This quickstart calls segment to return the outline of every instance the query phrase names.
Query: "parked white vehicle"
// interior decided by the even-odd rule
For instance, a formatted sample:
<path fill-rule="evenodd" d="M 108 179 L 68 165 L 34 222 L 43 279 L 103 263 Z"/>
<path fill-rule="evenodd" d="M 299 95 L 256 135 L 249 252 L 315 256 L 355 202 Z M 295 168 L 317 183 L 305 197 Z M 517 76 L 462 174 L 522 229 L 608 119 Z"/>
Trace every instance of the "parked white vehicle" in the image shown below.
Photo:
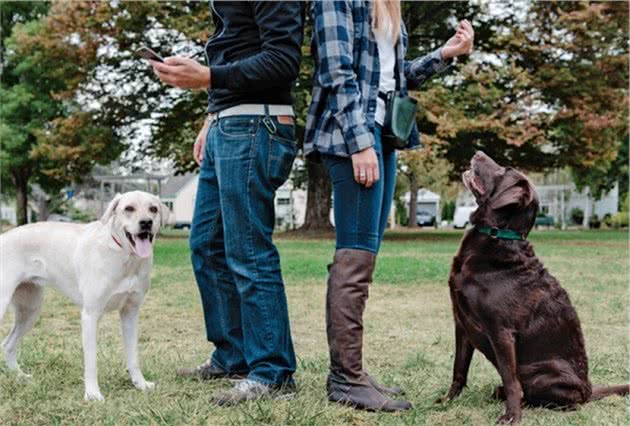
<path fill-rule="evenodd" d="M 477 206 L 457 206 L 454 214 L 453 223 L 454 228 L 459 229 L 464 228 L 470 224 L 470 215 L 476 210 Z"/>

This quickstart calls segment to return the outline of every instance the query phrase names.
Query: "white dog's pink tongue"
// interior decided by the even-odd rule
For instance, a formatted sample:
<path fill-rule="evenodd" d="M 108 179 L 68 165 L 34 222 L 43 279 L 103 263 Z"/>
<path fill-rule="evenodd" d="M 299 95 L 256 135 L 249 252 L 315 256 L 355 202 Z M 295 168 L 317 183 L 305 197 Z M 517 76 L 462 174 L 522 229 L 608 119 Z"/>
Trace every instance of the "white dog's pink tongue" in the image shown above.
<path fill-rule="evenodd" d="M 150 256 L 152 252 L 152 245 L 151 241 L 147 238 L 143 239 L 137 238 L 135 240 L 135 250 L 139 257 L 146 258 Z"/>

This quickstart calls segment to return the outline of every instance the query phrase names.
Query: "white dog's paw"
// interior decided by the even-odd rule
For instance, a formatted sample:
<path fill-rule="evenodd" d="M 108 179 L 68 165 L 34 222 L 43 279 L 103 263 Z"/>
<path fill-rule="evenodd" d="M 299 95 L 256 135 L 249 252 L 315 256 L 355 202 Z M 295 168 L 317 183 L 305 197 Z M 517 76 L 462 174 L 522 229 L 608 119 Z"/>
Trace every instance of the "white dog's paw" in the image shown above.
<path fill-rule="evenodd" d="M 84 395 L 85 402 L 86 401 L 104 401 L 104 397 L 103 396 L 99 390 L 95 390 L 97 391 L 86 391 Z"/>
<path fill-rule="evenodd" d="M 21 370 L 19 368 L 16 372 L 16 375 L 19 380 L 30 380 L 34 377 L 30 374 L 25 373 Z"/>
<path fill-rule="evenodd" d="M 134 386 L 139 390 L 144 391 L 150 391 L 154 389 L 155 388 L 155 384 L 156 383 L 144 380 L 142 381 L 134 382 Z"/>

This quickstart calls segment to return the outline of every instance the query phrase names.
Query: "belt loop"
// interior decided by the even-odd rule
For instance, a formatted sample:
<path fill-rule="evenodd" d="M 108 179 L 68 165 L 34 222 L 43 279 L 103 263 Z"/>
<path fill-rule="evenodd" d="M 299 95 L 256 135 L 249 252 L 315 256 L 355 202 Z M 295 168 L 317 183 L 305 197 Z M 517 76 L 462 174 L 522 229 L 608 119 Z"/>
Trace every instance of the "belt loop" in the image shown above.
<path fill-rule="evenodd" d="M 264 108 L 265 116 L 262 121 L 268 131 L 271 135 L 275 135 L 277 130 L 277 128 L 275 124 L 271 118 L 269 112 L 269 108 L 268 104 L 264 104 Z"/>

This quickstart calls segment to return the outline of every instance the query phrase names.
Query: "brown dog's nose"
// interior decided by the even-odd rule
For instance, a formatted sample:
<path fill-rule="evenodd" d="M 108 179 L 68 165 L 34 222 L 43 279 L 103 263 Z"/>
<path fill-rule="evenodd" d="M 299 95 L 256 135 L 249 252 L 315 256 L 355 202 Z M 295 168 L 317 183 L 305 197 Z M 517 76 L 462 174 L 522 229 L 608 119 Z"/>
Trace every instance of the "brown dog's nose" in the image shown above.
<path fill-rule="evenodd" d="M 473 157 L 473 158 L 478 161 L 484 160 L 486 157 L 485 153 L 482 153 L 484 152 L 477 150 Z"/>

